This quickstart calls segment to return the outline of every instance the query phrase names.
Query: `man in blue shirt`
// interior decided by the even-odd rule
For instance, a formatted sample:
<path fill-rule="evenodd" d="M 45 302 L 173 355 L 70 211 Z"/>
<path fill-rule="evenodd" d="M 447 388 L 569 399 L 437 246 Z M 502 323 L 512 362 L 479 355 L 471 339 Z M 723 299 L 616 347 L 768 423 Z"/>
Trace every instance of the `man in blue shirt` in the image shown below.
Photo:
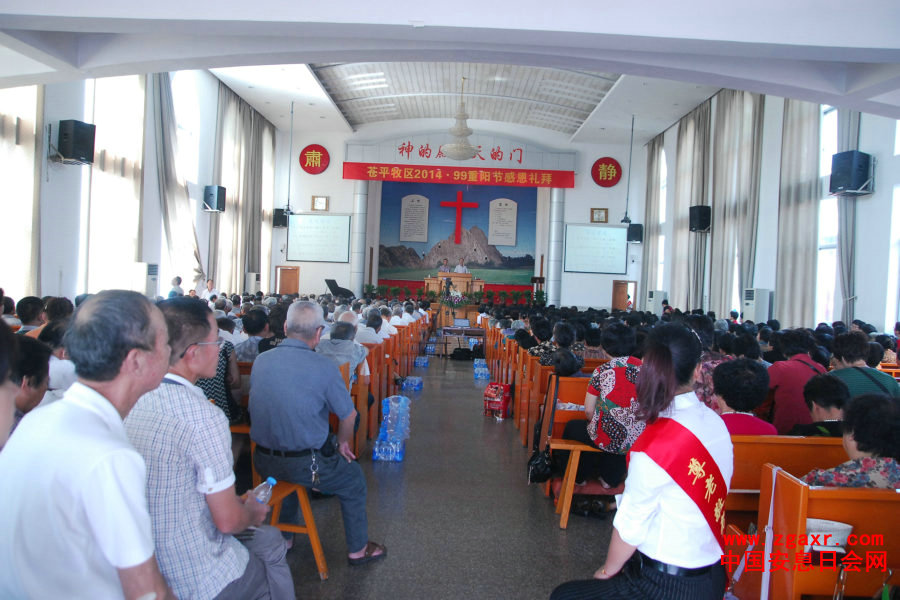
<path fill-rule="evenodd" d="M 253 460 L 260 475 L 297 483 L 339 496 L 350 565 L 359 565 L 385 557 L 385 546 L 369 541 L 366 508 L 366 483 L 364 475 L 351 449 L 351 442 L 357 413 L 337 365 L 329 358 L 314 351 L 326 326 L 322 308 L 313 302 L 296 302 L 290 306 L 285 323 L 286 338 L 278 347 L 257 356 L 251 376 L 250 393 L 251 437 L 257 445 Z M 340 421 L 337 437 L 329 432 L 329 413 L 334 413 Z M 285 503 L 283 513 L 287 521 L 296 516 L 297 505 Z"/>

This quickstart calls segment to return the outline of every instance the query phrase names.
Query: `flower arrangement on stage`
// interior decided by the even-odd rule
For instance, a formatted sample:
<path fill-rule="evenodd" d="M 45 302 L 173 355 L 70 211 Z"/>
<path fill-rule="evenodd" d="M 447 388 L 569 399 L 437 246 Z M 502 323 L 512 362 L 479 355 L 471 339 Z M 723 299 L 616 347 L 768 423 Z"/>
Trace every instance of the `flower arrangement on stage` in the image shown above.
<path fill-rule="evenodd" d="M 472 304 L 473 300 L 467 296 L 453 290 L 449 295 L 442 297 L 441 303 L 451 307 L 455 309 L 461 306 Z"/>

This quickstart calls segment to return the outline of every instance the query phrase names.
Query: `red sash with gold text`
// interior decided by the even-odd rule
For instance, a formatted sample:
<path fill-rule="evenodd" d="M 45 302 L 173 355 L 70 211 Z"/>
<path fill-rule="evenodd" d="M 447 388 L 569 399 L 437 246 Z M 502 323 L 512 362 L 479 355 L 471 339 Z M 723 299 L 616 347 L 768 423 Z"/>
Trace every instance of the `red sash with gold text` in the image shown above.
<path fill-rule="evenodd" d="M 725 511 L 724 506 L 727 493 L 727 486 L 716 463 L 700 440 L 688 429 L 673 419 L 667 418 L 659 418 L 652 424 L 648 425 L 631 448 L 631 452 L 643 452 L 665 471 L 694 502 L 708 523 L 720 546 L 724 550 Z"/>

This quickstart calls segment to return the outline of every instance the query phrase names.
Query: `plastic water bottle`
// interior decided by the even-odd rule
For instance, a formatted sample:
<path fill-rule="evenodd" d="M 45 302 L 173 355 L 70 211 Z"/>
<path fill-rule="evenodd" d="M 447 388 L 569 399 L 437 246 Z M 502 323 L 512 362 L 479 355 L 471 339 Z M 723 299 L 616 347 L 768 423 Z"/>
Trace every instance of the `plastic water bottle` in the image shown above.
<path fill-rule="evenodd" d="M 271 497 L 273 488 L 277 482 L 274 478 L 268 477 L 265 481 L 251 491 L 250 495 L 256 499 L 260 503 L 267 504 Z"/>

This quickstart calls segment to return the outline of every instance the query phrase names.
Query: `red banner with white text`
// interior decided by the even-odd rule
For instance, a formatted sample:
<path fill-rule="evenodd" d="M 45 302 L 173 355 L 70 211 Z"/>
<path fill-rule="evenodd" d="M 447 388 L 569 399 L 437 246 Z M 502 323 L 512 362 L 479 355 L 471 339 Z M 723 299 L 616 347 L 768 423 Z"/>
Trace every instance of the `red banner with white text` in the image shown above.
<path fill-rule="evenodd" d="M 343 179 L 409 182 L 530 187 L 574 188 L 574 171 L 519 169 L 477 168 L 439 166 L 403 165 L 377 163 L 343 162 Z"/>

